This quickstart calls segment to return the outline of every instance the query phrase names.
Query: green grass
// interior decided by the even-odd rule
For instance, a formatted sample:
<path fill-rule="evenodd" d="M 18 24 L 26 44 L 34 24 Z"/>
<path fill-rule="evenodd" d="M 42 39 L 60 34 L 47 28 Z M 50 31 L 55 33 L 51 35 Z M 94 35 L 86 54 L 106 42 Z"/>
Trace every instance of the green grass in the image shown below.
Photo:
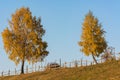
<path fill-rule="evenodd" d="M 64 69 L 60 68 L 62 69 L 47 70 L 43 72 L 37 72 L 29 74 L 15 76 L 1 77 L 0 80 L 120 80 L 120 61 L 111 61 L 113 62 L 109 62 L 96 65 L 84 67 L 74 68 L 62 68 Z"/>

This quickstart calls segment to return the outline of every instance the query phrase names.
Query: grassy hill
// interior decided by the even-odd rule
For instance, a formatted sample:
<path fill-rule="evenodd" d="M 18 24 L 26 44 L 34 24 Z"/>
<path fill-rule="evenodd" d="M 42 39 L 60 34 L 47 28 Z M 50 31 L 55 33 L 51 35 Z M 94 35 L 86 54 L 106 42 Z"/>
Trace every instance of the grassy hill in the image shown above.
<path fill-rule="evenodd" d="M 28 74 L 15 76 L 1 77 L 0 80 L 120 80 L 120 61 L 111 61 L 113 62 L 109 62 L 96 65 L 84 67 L 74 68 L 66 68 L 62 69 L 61 67 L 61 69 L 47 70 L 43 72 L 37 72 Z"/>

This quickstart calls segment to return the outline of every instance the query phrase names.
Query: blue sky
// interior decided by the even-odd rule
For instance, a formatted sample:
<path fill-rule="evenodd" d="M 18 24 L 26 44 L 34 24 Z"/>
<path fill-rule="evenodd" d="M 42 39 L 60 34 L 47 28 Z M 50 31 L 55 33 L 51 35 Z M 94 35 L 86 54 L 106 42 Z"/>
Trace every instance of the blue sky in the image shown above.
<path fill-rule="evenodd" d="M 80 52 L 80 48 L 78 45 L 78 41 L 80 41 L 80 39 L 82 23 L 86 14 L 87 14 L 90 9 L 97 18 L 98 18 L 100 23 L 102 23 L 103 27 L 106 32 L 106 39 L 108 43 L 109 46 L 112 46 L 116 48 L 116 53 L 120 52 L 120 43 L 119 45 L 120 37 L 119 38 L 120 30 L 120 21 L 119 23 L 120 15 L 120 0 L 114 0 L 116 1 L 110 0 L 4 0 L 0 1 L 0 12 L 1 10 L 0 17 L 0 32 L 2 32 L 5 28 L 9 26 L 7 21 L 11 19 L 11 14 L 13 13 L 18 9 L 22 7 L 29 7 L 31 11 L 33 16 L 41 17 L 43 26 L 46 30 L 46 34 L 44 37 L 44 41 L 45 39 L 48 43 L 48 48 L 46 49 L 50 52 L 46 59 L 47 62 L 53 62 L 58 60 L 61 58 L 63 62 L 66 61 L 72 61 L 76 59 L 78 59 L 77 60 L 82 58 L 85 59 L 92 60 L 91 57 L 86 57 Z M 16 67 L 18 70 L 20 67 L 20 65 L 16 66 L 15 65 L 11 60 L 9 60 L 7 55 L 4 50 L 1 36 L 0 34 L 0 71 L 11 69 L 13 69 Z"/>

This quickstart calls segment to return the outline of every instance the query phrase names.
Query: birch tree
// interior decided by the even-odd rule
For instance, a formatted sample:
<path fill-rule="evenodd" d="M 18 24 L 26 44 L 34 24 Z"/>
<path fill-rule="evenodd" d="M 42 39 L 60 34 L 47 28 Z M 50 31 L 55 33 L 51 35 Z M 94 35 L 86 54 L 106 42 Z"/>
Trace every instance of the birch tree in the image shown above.
<path fill-rule="evenodd" d="M 34 17 L 36 16 L 32 16 L 32 14 L 29 9 L 30 8 L 21 7 L 23 8 L 18 9 L 13 15 L 12 13 L 12 18 L 9 22 L 9 27 L 5 29 L 2 33 L 2 36 L 5 50 L 8 55 L 9 59 L 10 59 L 16 63 L 16 65 L 20 63 L 20 62 L 22 63 L 21 66 L 21 74 L 25 73 L 24 72 L 24 65 L 25 61 L 28 61 L 30 63 L 34 63 L 38 61 L 42 61 L 48 54 L 48 51 L 46 49 L 48 45 L 47 46 L 47 42 L 43 41 L 42 37 L 43 37 L 45 33 L 45 29 L 44 31 L 42 24 L 41 26 L 41 19 L 39 18 Z"/>

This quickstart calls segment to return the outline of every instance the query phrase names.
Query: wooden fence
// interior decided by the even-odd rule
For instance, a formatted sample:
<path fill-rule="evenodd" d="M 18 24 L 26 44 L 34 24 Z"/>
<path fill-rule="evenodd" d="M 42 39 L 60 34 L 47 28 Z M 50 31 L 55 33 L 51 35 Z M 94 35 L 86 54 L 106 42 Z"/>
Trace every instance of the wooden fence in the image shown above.
<path fill-rule="evenodd" d="M 94 61 L 90 61 L 81 59 L 82 60 L 75 60 L 71 62 L 67 62 L 61 63 L 61 59 L 59 62 L 57 62 L 60 66 L 62 68 L 70 68 L 77 67 L 86 66 L 95 65 L 95 62 Z M 47 66 L 48 65 L 43 66 L 39 65 L 37 66 L 35 65 L 34 67 L 30 68 L 27 66 L 25 67 L 24 72 L 25 74 L 35 72 L 41 72 L 45 70 Z M 19 70 L 15 69 L 15 70 L 10 71 L 12 70 L 4 71 L 2 71 L 1 74 L 1 76 L 8 76 L 15 75 L 19 75 L 21 70 Z M 99 63 L 101 63 L 105 62 L 101 59 L 96 61 Z"/>
<path fill-rule="evenodd" d="M 24 70 L 24 71 L 25 74 L 30 73 L 37 72 L 40 71 L 38 72 L 42 71 L 41 72 L 45 70 L 45 66 L 36 66 L 29 68 L 27 65 Z M 1 76 L 6 76 L 19 75 L 21 71 L 20 68 L 18 71 L 16 68 L 13 70 L 3 71 L 1 72 Z"/>
<path fill-rule="evenodd" d="M 64 62 L 61 66 L 61 67 L 66 68 L 70 68 L 77 67 L 86 66 L 95 65 L 95 62 L 93 61 L 84 60 L 80 59 L 82 60 L 77 60 L 70 62 Z M 101 63 L 105 62 L 101 59 L 96 61 L 99 63 Z"/>

